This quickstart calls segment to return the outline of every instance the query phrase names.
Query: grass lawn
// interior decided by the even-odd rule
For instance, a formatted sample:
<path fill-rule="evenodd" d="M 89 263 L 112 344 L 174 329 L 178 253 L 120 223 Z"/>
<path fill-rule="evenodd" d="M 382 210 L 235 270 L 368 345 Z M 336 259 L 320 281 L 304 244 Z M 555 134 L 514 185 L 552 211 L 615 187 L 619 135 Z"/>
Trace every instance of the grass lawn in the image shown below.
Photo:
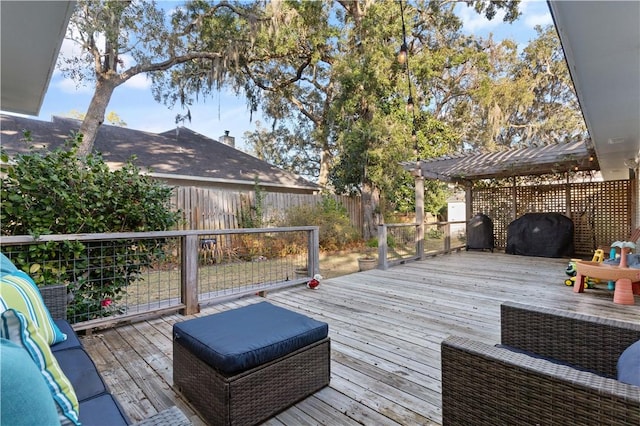
<path fill-rule="evenodd" d="M 199 270 L 199 281 L 200 293 L 229 291 L 230 295 L 234 290 L 242 289 L 265 282 L 283 281 L 295 277 L 294 269 L 301 264 L 299 257 L 281 259 L 269 259 L 258 261 L 241 261 L 207 265 L 202 265 Z M 157 269 L 150 269 L 143 276 L 144 280 L 139 280 L 128 287 L 126 296 L 121 302 L 130 307 L 141 305 L 152 305 L 164 300 L 180 298 L 180 268 L 176 266 L 171 268 Z M 356 249 L 346 251 L 326 252 L 320 253 L 320 274 L 326 279 L 358 272 L 358 258 L 363 256 L 365 249 Z M 413 246 L 400 247 L 396 246 L 389 250 L 389 258 L 394 259 L 412 255 L 416 252 Z M 425 239 L 425 252 L 442 250 L 444 246 L 442 239 Z M 456 240 L 451 245 L 457 245 L 462 244 Z M 374 248 L 373 253 L 378 253 Z"/>

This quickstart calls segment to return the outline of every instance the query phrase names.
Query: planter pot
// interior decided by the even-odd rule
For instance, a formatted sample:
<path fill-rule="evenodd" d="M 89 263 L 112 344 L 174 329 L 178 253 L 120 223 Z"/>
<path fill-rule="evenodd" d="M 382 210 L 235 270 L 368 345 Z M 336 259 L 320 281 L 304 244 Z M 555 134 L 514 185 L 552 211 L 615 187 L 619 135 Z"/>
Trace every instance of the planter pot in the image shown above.
<path fill-rule="evenodd" d="M 294 271 L 295 277 L 297 278 L 301 278 L 308 277 L 308 270 L 305 268 L 296 268 Z"/>
<path fill-rule="evenodd" d="M 358 258 L 358 261 L 359 271 L 365 271 L 377 268 L 378 264 L 377 258 Z"/>

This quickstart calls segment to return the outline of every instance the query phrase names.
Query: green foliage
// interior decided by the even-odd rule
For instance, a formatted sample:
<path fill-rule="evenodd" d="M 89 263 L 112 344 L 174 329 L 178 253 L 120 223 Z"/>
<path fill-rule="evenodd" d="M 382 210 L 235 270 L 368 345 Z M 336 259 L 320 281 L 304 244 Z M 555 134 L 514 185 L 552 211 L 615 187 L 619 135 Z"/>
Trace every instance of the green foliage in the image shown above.
<path fill-rule="evenodd" d="M 170 211 L 171 189 L 146 176 L 130 161 L 119 170 L 111 171 L 100 155 L 88 155 L 83 163 L 75 156 L 82 137 L 76 134 L 64 149 L 59 148 L 49 153 L 32 152 L 15 156 L 13 165 L 4 166 L 0 197 L 2 201 L 0 220 L 2 235 L 23 235 L 64 234 L 167 230 L 177 223 L 178 213 Z M 141 266 L 151 264 L 150 259 L 162 256 L 162 240 L 139 242 L 124 241 L 105 243 L 70 241 L 59 243 L 52 242 L 12 248 L 12 258 L 18 267 L 31 275 L 38 284 L 67 283 L 74 293 L 75 300 L 70 307 L 70 313 L 77 321 L 108 314 L 116 310 L 117 303 L 128 284 L 140 278 Z M 100 309 L 107 299 L 113 303 L 111 309 Z"/>
<path fill-rule="evenodd" d="M 444 236 L 444 231 L 441 230 L 435 227 L 432 227 L 427 230 L 427 238 L 432 239 L 442 239 Z"/>
<path fill-rule="evenodd" d="M 506 22 L 512 22 L 517 19 L 520 15 L 518 8 L 520 0 L 464 0 L 468 5 L 473 7 L 477 13 L 482 14 L 489 20 L 492 20 L 496 15 L 499 9 L 503 9 L 505 12 L 505 16 L 503 20 Z"/>
<path fill-rule="evenodd" d="M 316 205 L 306 205 L 298 206 L 288 209 L 280 226 L 319 226 L 319 243 L 320 249 L 330 251 L 343 249 L 356 242 L 359 238 L 358 232 L 351 224 L 345 207 L 331 196 L 325 195 L 320 203 Z"/>
<path fill-rule="evenodd" d="M 257 176 L 254 180 L 254 192 L 255 196 L 253 205 L 250 203 L 248 199 L 245 199 L 241 206 L 240 215 L 240 227 L 245 228 L 262 228 L 264 224 L 263 223 L 264 201 L 266 194 L 263 189 L 258 183 L 258 179 Z"/>

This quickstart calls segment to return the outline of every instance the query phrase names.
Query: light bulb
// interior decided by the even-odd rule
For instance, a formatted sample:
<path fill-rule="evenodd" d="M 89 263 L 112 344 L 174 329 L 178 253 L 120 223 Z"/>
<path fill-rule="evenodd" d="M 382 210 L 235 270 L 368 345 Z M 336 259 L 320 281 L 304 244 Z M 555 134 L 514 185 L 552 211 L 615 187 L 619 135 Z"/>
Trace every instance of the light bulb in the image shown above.
<path fill-rule="evenodd" d="M 407 109 L 408 111 L 412 111 L 414 107 L 414 104 L 413 99 L 410 95 L 407 101 Z"/>
<path fill-rule="evenodd" d="M 403 43 L 401 46 L 397 56 L 397 62 L 401 64 L 405 64 L 407 60 L 408 49 L 406 43 Z"/>

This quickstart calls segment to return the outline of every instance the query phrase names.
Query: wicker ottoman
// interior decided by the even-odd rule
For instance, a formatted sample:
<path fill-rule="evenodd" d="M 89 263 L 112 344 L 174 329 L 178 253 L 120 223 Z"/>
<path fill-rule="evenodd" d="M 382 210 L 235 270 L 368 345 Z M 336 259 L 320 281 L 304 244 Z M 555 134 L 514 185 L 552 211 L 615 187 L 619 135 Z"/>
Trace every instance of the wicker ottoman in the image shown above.
<path fill-rule="evenodd" d="M 330 378 L 330 343 L 327 324 L 265 302 L 175 324 L 173 328 L 173 375 L 174 385 L 192 404 L 210 425 L 253 425 L 265 420 L 329 384 Z"/>

